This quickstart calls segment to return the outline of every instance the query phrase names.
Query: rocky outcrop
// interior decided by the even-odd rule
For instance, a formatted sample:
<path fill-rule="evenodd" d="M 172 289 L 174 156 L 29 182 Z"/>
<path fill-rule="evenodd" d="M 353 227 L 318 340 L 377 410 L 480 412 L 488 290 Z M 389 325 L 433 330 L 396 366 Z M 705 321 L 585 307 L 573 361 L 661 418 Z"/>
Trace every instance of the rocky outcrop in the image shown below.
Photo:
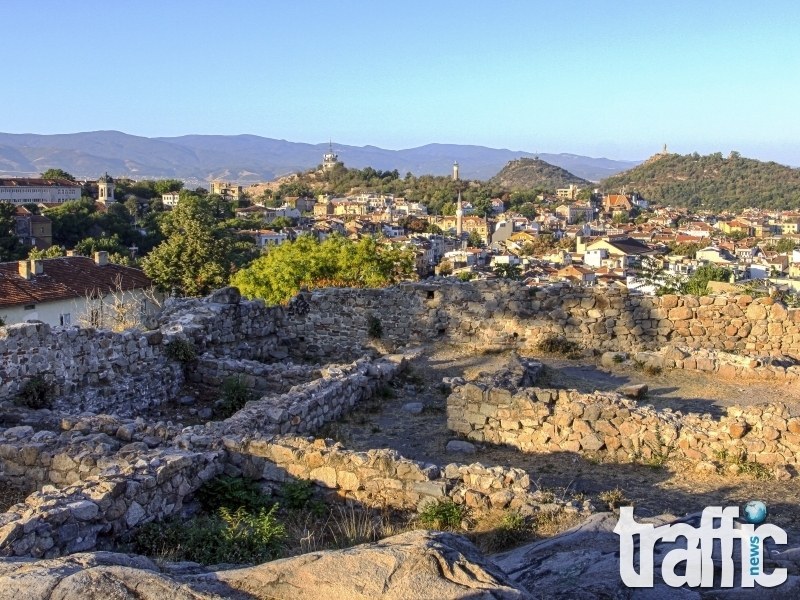
<path fill-rule="evenodd" d="M 243 599 L 350 600 L 382 598 L 399 600 L 464 598 L 477 599 L 514 599 L 531 597 L 514 584 L 470 543 L 460 536 L 441 532 L 413 531 L 374 543 L 338 551 L 316 552 L 247 568 L 222 571 L 200 571 L 200 566 L 186 563 L 160 567 L 145 557 L 108 553 L 75 554 L 63 559 L 36 561 L 17 559 L 0 560 L 0 600 L 106 600 L 110 598 L 122 600 L 201 600 L 223 598 Z"/>
<path fill-rule="evenodd" d="M 775 567 L 787 568 L 789 577 L 785 583 L 775 588 L 692 589 L 668 587 L 659 577 L 662 561 L 669 551 L 681 544 L 659 542 L 654 553 L 654 572 L 656 579 L 652 588 L 627 588 L 621 580 L 619 563 L 620 539 L 613 531 L 618 518 L 609 512 L 594 515 L 581 524 L 555 537 L 539 541 L 492 557 L 494 561 L 513 581 L 536 597 L 551 600 L 594 600 L 598 598 L 642 600 L 688 600 L 706 598 L 797 598 L 800 594 L 800 547 L 767 552 L 765 571 L 770 573 Z M 670 515 L 636 520 L 641 523 L 652 523 L 656 526 L 681 522 L 697 528 L 700 524 L 700 514 L 694 514 L 678 519 Z M 733 581 L 739 580 L 740 563 L 735 553 L 733 563 L 737 571 Z M 720 568 L 719 546 L 715 547 L 714 561 Z"/>

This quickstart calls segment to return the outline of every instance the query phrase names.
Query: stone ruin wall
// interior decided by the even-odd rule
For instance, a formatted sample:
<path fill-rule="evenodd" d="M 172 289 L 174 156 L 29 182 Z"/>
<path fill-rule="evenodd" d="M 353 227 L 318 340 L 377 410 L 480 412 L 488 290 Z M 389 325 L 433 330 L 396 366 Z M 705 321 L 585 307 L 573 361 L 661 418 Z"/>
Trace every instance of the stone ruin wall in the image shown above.
<path fill-rule="evenodd" d="M 130 531 L 138 525 L 180 513 L 185 501 L 205 482 L 220 474 L 243 475 L 275 487 L 292 479 L 307 479 L 340 498 L 380 508 L 416 509 L 426 502 L 446 498 L 477 508 L 512 508 L 525 512 L 591 509 L 587 506 L 556 501 L 531 491 L 529 476 L 520 469 L 451 464 L 443 467 L 408 460 L 389 450 L 353 452 L 321 439 L 293 437 L 294 433 L 312 430 L 370 396 L 403 368 L 403 357 L 388 357 L 372 361 L 362 359 L 352 364 L 325 368 L 322 377 L 278 397 L 265 396 L 224 421 L 180 429 L 168 424 L 147 425 L 143 420 L 101 415 L 62 419 L 61 432 L 47 431 L 34 432 L 31 426 L 12 427 L 0 433 L 0 461 L 5 481 L 18 483 L 36 478 L 41 488 L 0 516 L 0 555 L 50 557 L 93 549 L 101 542 Z"/>
<path fill-rule="evenodd" d="M 424 466 L 387 452 L 355 453 L 314 441 L 273 436 L 310 433 L 374 393 L 400 367 L 395 362 L 368 360 L 320 369 L 318 378 L 308 382 L 297 365 L 271 362 L 290 359 L 349 359 L 418 343 L 451 343 L 474 349 L 531 348 L 547 335 L 561 335 L 590 349 L 631 352 L 672 348 L 727 350 L 742 356 L 797 356 L 800 345 L 799 312 L 764 299 L 716 297 L 638 297 L 615 290 L 576 289 L 560 286 L 533 291 L 513 281 L 407 283 L 383 290 L 321 290 L 304 293 L 284 307 L 265 307 L 262 303 L 242 301 L 230 287 L 203 299 L 171 300 L 156 331 L 115 333 L 29 324 L 0 328 L 0 401 L 7 407 L 28 379 L 40 375 L 56 385 L 56 408 L 63 413 L 110 411 L 117 416 L 83 414 L 65 419 L 50 431 L 14 427 L 0 433 L 1 479 L 42 489 L 0 517 L 0 554 L 51 556 L 95 547 L 98 537 L 118 534 L 147 521 L 175 514 L 199 485 L 219 473 L 244 473 L 272 483 L 294 476 L 308 478 L 339 495 L 365 504 L 407 508 L 444 495 L 472 506 L 541 506 L 521 472 L 478 465 Z M 655 413 L 617 399 L 543 390 L 511 399 L 494 391 L 468 392 L 460 417 L 456 389 L 450 416 L 455 429 L 474 439 L 550 450 L 605 451 L 619 458 L 633 451 L 647 457 L 654 443 L 674 437 L 681 455 L 697 460 L 721 448 L 741 449 L 762 463 L 797 465 L 797 423 L 779 406 L 731 410 L 723 420 Z M 185 378 L 212 385 L 234 373 L 242 374 L 251 388 L 268 394 L 225 421 L 182 429 L 170 423 L 149 424 L 126 416 L 173 397 Z M 165 349 L 172 339 L 189 339 L 201 357 L 189 367 L 167 357 Z M 690 354 L 662 357 L 668 367 L 702 368 Z M 298 384 L 286 392 L 277 381 L 281 372 Z M 381 339 L 369 337 L 376 321 L 380 323 Z"/>
<path fill-rule="evenodd" d="M 450 343 L 476 350 L 511 348 L 520 350 L 533 349 L 540 340 L 551 335 L 560 335 L 591 350 L 632 352 L 677 347 L 723 351 L 751 357 L 784 356 L 800 360 L 800 309 L 788 309 L 769 298 L 714 296 L 632 296 L 619 289 L 574 288 L 556 285 L 536 291 L 511 280 L 474 282 L 405 283 L 386 289 L 325 289 L 302 293 L 286 307 L 267 307 L 261 302 L 241 301 L 237 292 L 229 287 L 203 299 L 171 299 L 162 314 L 158 331 L 114 333 L 89 329 L 51 327 L 40 323 L 0 327 L 0 401 L 14 398 L 27 380 L 39 375 L 56 385 L 59 399 L 55 407 L 65 412 L 93 411 L 131 414 L 174 397 L 184 380 L 183 366 L 165 355 L 166 344 L 177 338 L 191 340 L 200 355 L 210 353 L 210 360 L 225 358 L 267 362 L 291 358 L 307 360 L 352 360 L 370 351 L 374 354 L 412 344 Z M 370 321 L 380 322 L 381 339 L 370 338 Z M 693 368 L 690 360 L 672 360 L 672 367 Z"/>
<path fill-rule="evenodd" d="M 383 329 L 382 341 L 390 345 L 445 342 L 479 350 L 509 348 L 521 350 L 534 348 L 540 340 L 550 335 L 562 336 L 588 349 L 631 352 L 660 349 L 668 345 L 697 349 L 710 349 L 757 357 L 787 356 L 800 361 L 800 309 L 789 309 L 768 297 L 755 299 L 749 296 L 666 296 L 654 297 L 631 294 L 616 288 L 578 288 L 558 284 L 537 290 L 507 279 L 473 282 L 407 283 L 384 289 L 323 289 L 301 294 L 308 313 L 290 320 L 296 329 L 296 346 L 311 355 L 328 355 L 355 350 L 369 339 L 369 316 L 379 319 Z"/>
<path fill-rule="evenodd" d="M 612 392 L 585 394 L 572 390 L 525 388 L 515 392 L 488 384 L 472 382 L 454 386 L 448 401 L 448 428 L 471 440 L 512 446 L 526 452 L 552 452 L 599 453 L 619 461 L 639 460 L 650 461 L 671 458 L 683 458 L 695 462 L 713 461 L 715 457 L 743 458 L 750 461 L 781 468 L 780 475 L 792 476 L 784 467 L 795 469 L 800 465 L 800 417 L 791 417 L 788 407 L 780 402 L 748 407 L 728 407 L 725 416 L 715 419 L 708 415 L 682 414 L 666 410 L 658 411 Z"/>

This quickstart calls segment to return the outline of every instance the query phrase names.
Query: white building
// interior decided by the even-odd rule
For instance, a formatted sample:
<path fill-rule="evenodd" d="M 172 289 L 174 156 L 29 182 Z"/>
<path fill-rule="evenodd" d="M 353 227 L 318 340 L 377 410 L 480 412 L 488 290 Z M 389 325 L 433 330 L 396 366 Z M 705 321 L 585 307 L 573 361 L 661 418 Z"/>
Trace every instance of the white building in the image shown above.
<path fill-rule="evenodd" d="M 31 320 L 39 320 L 54 326 L 84 325 L 105 328 L 117 328 L 119 313 L 115 313 L 115 306 L 121 300 L 134 304 L 136 310 L 128 313 L 126 319 L 141 317 L 156 310 L 149 293 L 152 284 L 141 270 L 108 262 L 108 252 L 97 252 L 94 259 L 81 256 L 74 256 L 0 263 L 0 316 L 7 326 Z"/>
<path fill-rule="evenodd" d="M 5 178 L 0 180 L 0 202 L 6 202 L 14 204 L 39 203 L 56 204 L 74 200 L 80 200 L 82 189 L 81 184 L 67 180 L 56 180 L 36 178 Z"/>
<path fill-rule="evenodd" d="M 178 205 L 180 198 L 180 193 L 176 191 L 162 194 L 162 199 L 163 205 L 168 207 L 173 208 Z"/>

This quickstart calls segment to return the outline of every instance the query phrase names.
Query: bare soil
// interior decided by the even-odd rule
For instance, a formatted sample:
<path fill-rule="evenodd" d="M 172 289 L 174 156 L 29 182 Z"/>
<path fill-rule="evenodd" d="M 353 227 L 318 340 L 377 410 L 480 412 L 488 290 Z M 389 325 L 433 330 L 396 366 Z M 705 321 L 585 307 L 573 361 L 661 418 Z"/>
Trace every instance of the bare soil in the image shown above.
<path fill-rule="evenodd" d="M 340 421 L 328 424 L 323 433 L 353 449 L 392 448 L 411 459 L 443 465 L 452 462 L 510 466 L 526 469 L 537 486 L 567 499 L 588 497 L 600 511 L 607 508 L 600 496 L 603 492 L 619 488 L 635 507 L 637 517 L 671 514 L 678 516 L 699 511 L 709 505 L 741 505 L 754 498 L 764 501 L 770 509 L 770 521 L 789 530 L 790 542 L 800 537 L 800 487 L 796 478 L 790 481 L 758 480 L 749 475 L 696 473 L 692 464 L 672 459 L 662 467 L 605 462 L 601 459 L 569 452 L 547 453 L 523 453 L 513 448 L 488 444 L 476 444 L 477 452 L 472 455 L 449 453 L 444 449 L 448 441 L 458 437 L 446 427 L 446 393 L 441 378 L 459 376 L 472 379 L 482 371 L 491 372 L 503 367 L 508 359 L 507 354 L 467 355 L 456 349 L 436 349 L 427 352 L 413 361 L 408 372 L 393 382 L 378 399 L 362 405 Z M 549 367 L 542 386 L 577 389 L 581 391 L 612 390 L 629 383 L 647 383 L 651 391 L 643 402 L 684 412 L 709 413 L 719 418 L 726 406 L 762 403 L 777 400 L 787 402 L 794 414 L 800 414 L 800 389 L 777 382 L 753 382 L 722 380 L 710 374 L 670 370 L 652 376 L 631 368 L 620 368 L 608 373 L 589 360 L 569 361 L 559 357 L 535 356 Z M 420 401 L 425 409 L 415 416 L 403 410 L 403 404 Z"/>

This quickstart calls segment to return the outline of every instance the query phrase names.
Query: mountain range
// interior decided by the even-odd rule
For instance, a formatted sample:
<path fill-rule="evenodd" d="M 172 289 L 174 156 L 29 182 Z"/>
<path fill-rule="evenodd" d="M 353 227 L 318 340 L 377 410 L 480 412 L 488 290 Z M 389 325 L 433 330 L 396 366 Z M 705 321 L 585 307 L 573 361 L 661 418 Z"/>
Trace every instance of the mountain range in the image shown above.
<path fill-rule="evenodd" d="M 79 133 L 46 135 L 0 133 L 0 176 L 33 176 L 51 168 L 60 168 L 79 178 L 95 178 L 106 172 L 115 177 L 150 178 L 176 178 L 199 184 L 215 179 L 246 183 L 272 180 L 279 176 L 316 167 L 329 148 L 329 144 L 306 144 L 251 135 L 194 135 L 148 138 L 115 131 L 97 131 Z M 397 170 L 401 173 L 444 175 L 451 173 L 453 161 L 458 161 L 462 178 L 486 180 L 495 175 L 511 160 L 538 157 L 584 179 L 597 181 L 636 166 L 640 161 L 623 161 L 569 154 L 530 153 L 472 145 L 442 144 L 435 143 L 409 149 L 389 150 L 370 145 L 362 147 L 334 144 L 333 149 L 346 166 L 358 168 L 371 167 L 381 170 Z"/>

